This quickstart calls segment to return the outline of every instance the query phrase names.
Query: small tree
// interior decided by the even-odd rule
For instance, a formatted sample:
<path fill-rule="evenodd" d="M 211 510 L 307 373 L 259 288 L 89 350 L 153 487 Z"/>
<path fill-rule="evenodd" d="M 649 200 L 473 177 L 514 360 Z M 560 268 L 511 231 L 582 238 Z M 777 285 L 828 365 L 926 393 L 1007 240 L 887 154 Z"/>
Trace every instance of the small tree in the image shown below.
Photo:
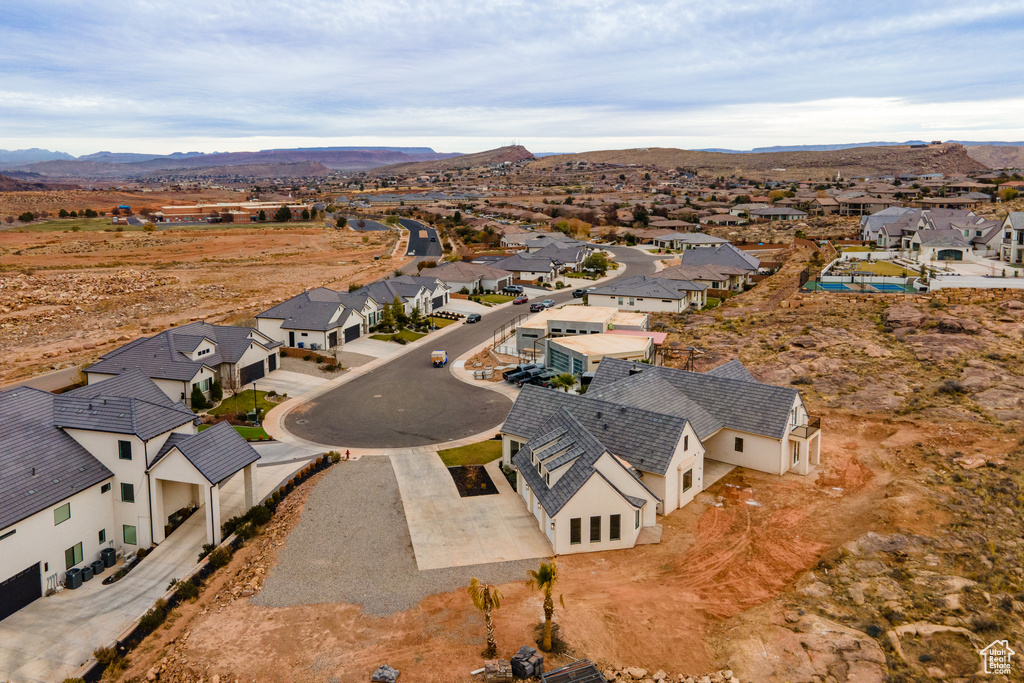
<path fill-rule="evenodd" d="M 62 208 L 58 213 L 58 216 L 62 218 L 66 218 L 70 215 L 69 214 L 67 210 Z"/>
<path fill-rule="evenodd" d="M 309 210 L 304 208 L 301 214 L 302 220 L 308 221 L 311 217 L 310 211 Z"/>
<path fill-rule="evenodd" d="M 386 330 L 394 329 L 395 321 L 392 308 L 390 304 L 385 304 L 381 310 L 380 327 Z"/>
<path fill-rule="evenodd" d="M 342 229 L 346 227 L 347 223 L 347 217 L 341 216 L 336 219 L 336 225 L 338 229 Z"/>
<path fill-rule="evenodd" d="M 420 324 L 422 321 L 422 312 L 419 303 L 416 303 L 413 308 L 409 317 L 410 323 L 415 326 Z"/>
<path fill-rule="evenodd" d="M 19 215 L 19 221 L 24 222 L 31 222 L 35 218 L 33 213 L 31 211 L 27 211 Z"/>
<path fill-rule="evenodd" d="M 194 385 L 191 394 L 191 408 L 199 410 L 206 409 L 209 405 L 203 392 L 198 385 Z"/>
<path fill-rule="evenodd" d="M 210 393 L 211 401 L 215 403 L 220 402 L 223 398 L 223 388 L 219 380 L 215 379 L 212 383 Z"/>
<path fill-rule="evenodd" d="M 265 211 L 265 210 L 260 209 L 258 216 L 258 221 L 261 222 L 265 222 L 267 219 L 267 215 Z"/>
<path fill-rule="evenodd" d="M 594 252 L 585 259 L 583 263 L 584 268 L 596 270 L 603 275 L 606 273 L 609 267 L 609 263 L 604 253 L 600 252 Z M 628 236 L 632 236 L 631 232 Z"/>
<path fill-rule="evenodd" d="M 537 570 L 528 570 L 529 578 L 526 582 L 526 586 L 531 589 L 541 590 L 544 595 L 543 604 L 545 619 L 541 649 L 549 652 L 552 648 L 552 624 L 554 608 L 553 591 L 558 578 L 558 565 L 553 561 L 549 563 L 542 561 Z M 559 601 L 564 610 L 564 601 L 563 596 L 559 594 Z"/>
<path fill-rule="evenodd" d="M 484 658 L 494 659 L 497 655 L 497 648 L 494 636 L 494 631 L 492 615 L 492 610 L 499 608 L 502 595 L 495 586 L 482 583 L 475 577 L 471 579 L 467 591 L 475 607 L 483 612 L 485 621 L 487 646 L 483 654 Z"/>
<path fill-rule="evenodd" d="M 291 218 L 291 211 L 286 205 L 282 205 L 275 213 L 275 222 L 288 222 Z"/>
<path fill-rule="evenodd" d="M 404 306 L 397 295 L 391 304 L 392 315 L 396 325 L 401 328 L 408 324 L 409 320 L 408 315 L 406 314 Z"/>
<path fill-rule="evenodd" d="M 561 373 L 552 378 L 549 383 L 552 387 L 559 388 L 566 392 L 574 386 L 576 382 L 576 377 L 571 373 Z"/>

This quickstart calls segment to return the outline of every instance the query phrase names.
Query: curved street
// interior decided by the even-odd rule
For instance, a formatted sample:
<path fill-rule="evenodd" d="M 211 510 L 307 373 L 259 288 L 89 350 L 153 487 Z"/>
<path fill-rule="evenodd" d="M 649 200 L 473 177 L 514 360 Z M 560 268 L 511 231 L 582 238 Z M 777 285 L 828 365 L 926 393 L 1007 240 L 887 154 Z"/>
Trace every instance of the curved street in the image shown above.
<path fill-rule="evenodd" d="M 462 382 L 445 369 L 434 368 L 429 360 L 433 346 L 422 346 L 331 390 L 298 405 L 285 416 L 281 426 L 290 434 L 313 443 L 356 448 L 400 448 L 436 444 L 468 437 L 499 426 L 505 420 L 512 402 L 500 393 Z M 492 337 L 494 330 L 526 311 L 521 306 L 505 306 L 487 313 L 479 324 L 464 324 L 439 338 L 438 346 L 445 349 L 452 361 Z M 611 247 L 615 260 L 625 265 L 628 276 L 654 273 L 656 258 L 630 247 Z M 549 294 L 558 304 L 571 300 L 571 288 Z"/>

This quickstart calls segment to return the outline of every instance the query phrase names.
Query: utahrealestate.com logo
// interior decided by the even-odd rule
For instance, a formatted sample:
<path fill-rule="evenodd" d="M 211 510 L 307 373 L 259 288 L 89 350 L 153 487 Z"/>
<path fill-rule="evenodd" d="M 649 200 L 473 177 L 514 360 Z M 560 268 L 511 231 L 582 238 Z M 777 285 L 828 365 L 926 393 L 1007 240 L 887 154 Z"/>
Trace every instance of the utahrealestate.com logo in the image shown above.
<path fill-rule="evenodd" d="M 1011 660 L 1015 652 L 1010 648 L 1007 640 L 998 640 L 993 642 L 983 649 L 979 651 L 983 661 L 983 671 L 986 674 L 1005 675 L 1010 675 L 1011 671 Z"/>

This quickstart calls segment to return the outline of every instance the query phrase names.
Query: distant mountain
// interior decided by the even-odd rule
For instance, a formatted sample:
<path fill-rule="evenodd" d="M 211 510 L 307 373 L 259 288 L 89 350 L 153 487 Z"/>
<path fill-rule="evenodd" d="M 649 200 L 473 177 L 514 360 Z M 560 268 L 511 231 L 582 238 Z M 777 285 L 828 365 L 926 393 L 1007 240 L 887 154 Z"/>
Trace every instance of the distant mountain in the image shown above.
<path fill-rule="evenodd" d="M 925 145 L 931 143 L 927 141 L 915 140 L 900 142 L 878 141 L 873 142 L 811 145 L 800 145 L 759 147 L 748 150 L 737 150 L 725 148 L 707 148 L 694 151 L 736 154 L 747 154 L 808 151 L 833 151 L 863 147 L 907 146 L 912 145 Z M 966 147 L 977 146 L 1024 146 L 1024 142 L 985 142 L 948 140 L 943 142 L 949 144 L 959 144 Z"/>
<path fill-rule="evenodd" d="M 973 145 L 966 147 L 968 156 L 991 169 L 1017 169 L 1024 168 L 1024 145 L 993 143 L 989 145 Z"/>
<path fill-rule="evenodd" d="M 143 154 L 137 153 L 114 153 L 107 151 L 103 151 L 77 157 L 77 161 L 89 161 L 115 163 L 130 163 L 146 161 L 154 159 L 177 159 L 202 156 L 206 153 L 194 152 L 183 153 L 177 152 L 170 155 Z"/>
<path fill-rule="evenodd" d="M 404 163 L 372 169 L 372 175 L 411 174 L 432 171 L 446 171 L 472 168 L 491 164 L 535 160 L 535 156 L 524 147 L 520 145 L 514 145 L 472 154 L 460 155 L 452 155 L 448 158 L 414 163 Z"/>
<path fill-rule="evenodd" d="M 173 169 L 156 171 L 138 177 L 153 180 L 159 179 L 200 178 L 211 180 L 258 179 L 284 179 L 322 177 L 330 175 L 331 170 L 319 162 L 311 161 L 290 163 L 268 163 L 248 165 L 233 165 L 206 167 L 195 169 Z"/>
<path fill-rule="evenodd" d="M 70 160 L 76 158 L 68 153 L 37 148 L 29 148 L 31 149 L 5 150 L 0 149 L 0 168 L 14 167 L 39 162 L 53 160 Z"/>
<path fill-rule="evenodd" d="M 7 192 L 19 191 L 42 190 L 48 189 L 48 186 L 42 183 L 27 182 L 15 179 L 4 175 L 0 175 L 0 191 Z"/>

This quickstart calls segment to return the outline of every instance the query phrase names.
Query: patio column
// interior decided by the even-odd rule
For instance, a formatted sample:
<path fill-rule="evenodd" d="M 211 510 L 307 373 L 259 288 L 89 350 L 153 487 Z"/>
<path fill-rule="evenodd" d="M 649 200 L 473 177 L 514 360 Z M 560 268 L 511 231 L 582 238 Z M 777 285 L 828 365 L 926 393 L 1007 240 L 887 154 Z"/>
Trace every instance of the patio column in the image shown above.
<path fill-rule="evenodd" d="M 219 489 L 218 485 L 211 485 L 206 487 L 205 504 L 205 519 L 207 538 L 207 542 L 218 546 L 222 542 L 220 512 Z"/>
<path fill-rule="evenodd" d="M 254 462 L 243 468 L 244 498 L 244 506 L 246 512 L 257 504 L 256 496 L 257 494 L 256 469 L 256 463 Z"/>
<path fill-rule="evenodd" d="M 161 481 L 150 474 L 149 482 L 152 516 L 154 521 L 153 526 L 153 543 L 158 544 L 165 539 L 164 527 L 167 517 L 164 510 L 163 489 Z"/>

